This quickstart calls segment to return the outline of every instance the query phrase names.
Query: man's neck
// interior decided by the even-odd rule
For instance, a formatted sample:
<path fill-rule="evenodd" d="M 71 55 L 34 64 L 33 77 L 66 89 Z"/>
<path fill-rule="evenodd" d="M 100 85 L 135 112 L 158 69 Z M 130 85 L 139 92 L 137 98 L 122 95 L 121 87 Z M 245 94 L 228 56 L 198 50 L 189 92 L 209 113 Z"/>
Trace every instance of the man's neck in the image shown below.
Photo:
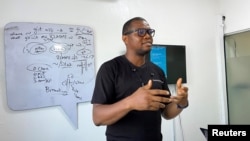
<path fill-rule="evenodd" d="M 126 54 L 125 55 L 125 56 L 128 60 L 130 62 L 134 65 L 139 67 L 145 64 L 146 60 L 145 62 L 145 56 L 136 56 L 132 55 L 134 56 Z"/>

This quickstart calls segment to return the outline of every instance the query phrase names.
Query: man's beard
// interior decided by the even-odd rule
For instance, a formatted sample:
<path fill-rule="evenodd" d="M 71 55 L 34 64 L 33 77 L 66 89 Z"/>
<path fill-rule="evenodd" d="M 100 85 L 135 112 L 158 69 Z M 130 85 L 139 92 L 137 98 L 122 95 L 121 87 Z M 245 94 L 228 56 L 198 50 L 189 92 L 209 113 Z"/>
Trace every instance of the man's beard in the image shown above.
<path fill-rule="evenodd" d="M 142 56 L 144 56 L 148 54 L 151 50 L 145 50 L 147 51 L 143 50 L 138 50 L 137 53 L 137 55 Z"/>

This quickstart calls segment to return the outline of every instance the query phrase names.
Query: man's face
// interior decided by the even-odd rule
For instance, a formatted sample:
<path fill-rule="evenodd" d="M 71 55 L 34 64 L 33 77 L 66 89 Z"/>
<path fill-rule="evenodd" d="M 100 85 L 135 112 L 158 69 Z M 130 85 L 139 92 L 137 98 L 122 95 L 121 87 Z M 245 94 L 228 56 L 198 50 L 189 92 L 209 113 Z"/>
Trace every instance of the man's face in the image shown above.
<path fill-rule="evenodd" d="M 134 21 L 130 30 L 135 32 L 130 33 L 132 34 L 125 35 L 124 39 L 123 39 L 127 47 L 127 50 L 131 52 L 135 53 L 135 55 L 138 55 L 143 56 L 150 52 L 153 41 L 153 37 L 151 36 L 147 33 L 143 36 L 139 36 L 138 33 L 138 32 L 141 32 L 136 30 L 140 29 L 150 29 L 150 28 L 149 24 L 145 21 Z"/>

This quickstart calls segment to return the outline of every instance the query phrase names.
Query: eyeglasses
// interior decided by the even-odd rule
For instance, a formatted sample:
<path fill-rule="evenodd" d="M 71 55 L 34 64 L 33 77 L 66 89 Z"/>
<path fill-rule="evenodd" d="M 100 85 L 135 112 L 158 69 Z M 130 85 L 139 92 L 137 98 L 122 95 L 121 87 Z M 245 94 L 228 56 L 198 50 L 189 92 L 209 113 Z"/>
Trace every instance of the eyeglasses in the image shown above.
<path fill-rule="evenodd" d="M 154 37 L 155 33 L 155 30 L 153 29 L 140 28 L 138 29 L 129 31 L 124 33 L 124 35 L 127 35 L 133 33 L 133 32 L 137 32 L 138 36 L 143 37 L 147 34 L 148 34 L 152 37 Z"/>

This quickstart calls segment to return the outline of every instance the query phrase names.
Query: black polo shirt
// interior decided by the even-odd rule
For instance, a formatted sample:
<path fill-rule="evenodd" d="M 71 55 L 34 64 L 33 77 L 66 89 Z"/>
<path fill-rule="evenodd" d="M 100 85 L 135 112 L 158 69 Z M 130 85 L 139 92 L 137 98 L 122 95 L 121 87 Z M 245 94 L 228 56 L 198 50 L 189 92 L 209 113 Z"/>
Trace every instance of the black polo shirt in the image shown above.
<path fill-rule="evenodd" d="M 93 96 L 91 102 L 93 104 L 111 104 L 116 102 L 130 95 L 134 92 L 140 87 L 146 84 L 150 78 L 153 80 L 153 84 L 152 89 L 162 89 L 169 90 L 167 85 L 166 78 L 162 69 L 156 65 L 150 62 L 146 62 L 143 66 L 137 67 L 132 64 L 128 61 L 124 55 L 112 59 L 102 64 L 97 74 Z M 161 126 L 161 111 L 134 111 L 136 110 L 130 112 L 125 116 L 114 124 L 107 126 L 106 132 L 107 140 L 110 141 L 162 141 Z"/>

